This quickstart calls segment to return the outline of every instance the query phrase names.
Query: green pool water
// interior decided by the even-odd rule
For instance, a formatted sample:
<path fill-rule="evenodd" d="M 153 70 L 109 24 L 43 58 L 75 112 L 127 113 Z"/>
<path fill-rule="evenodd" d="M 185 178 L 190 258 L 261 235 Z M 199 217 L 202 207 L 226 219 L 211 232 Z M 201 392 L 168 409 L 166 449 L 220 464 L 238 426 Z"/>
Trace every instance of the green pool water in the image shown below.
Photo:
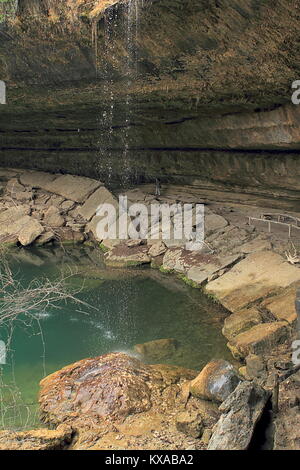
<path fill-rule="evenodd" d="M 221 333 L 222 321 L 225 313 L 220 307 L 213 303 L 199 291 L 187 286 L 172 276 L 162 274 L 151 269 L 137 270 L 106 270 L 100 258 L 91 248 L 79 250 L 20 250 L 9 253 L 8 257 L 13 274 L 26 286 L 34 278 L 42 279 L 46 277 L 53 280 L 64 274 L 72 274 L 67 283 L 75 290 L 81 290 L 76 296 L 88 305 L 81 306 L 70 301 L 59 304 L 59 309 L 48 308 L 43 314 L 21 315 L 11 324 L 0 328 L 0 339 L 8 344 L 7 363 L 0 366 L 0 428 L 22 429 L 40 426 L 38 415 L 37 397 L 40 380 L 45 376 L 77 360 L 114 351 L 123 351 L 132 354 L 135 344 L 157 339 L 168 338 L 176 339 L 178 346 L 177 350 L 162 362 L 200 370 L 212 358 L 231 358 L 225 341 Z"/>

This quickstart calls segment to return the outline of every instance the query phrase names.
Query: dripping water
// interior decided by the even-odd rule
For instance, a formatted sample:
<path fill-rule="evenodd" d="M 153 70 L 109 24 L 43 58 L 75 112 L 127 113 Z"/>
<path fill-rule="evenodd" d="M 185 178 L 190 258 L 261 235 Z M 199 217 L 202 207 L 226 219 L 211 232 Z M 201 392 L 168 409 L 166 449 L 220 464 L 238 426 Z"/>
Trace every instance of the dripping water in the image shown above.
<path fill-rule="evenodd" d="M 139 4 L 144 5 L 140 0 L 129 0 L 120 7 L 113 7 L 106 10 L 103 22 L 103 50 L 98 47 L 98 29 L 96 25 L 93 26 L 92 39 L 94 46 L 96 76 L 100 73 L 99 67 L 100 55 L 104 58 L 101 62 L 101 78 L 103 82 L 101 110 L 99 121 L 100 131 L 98 141 L 99 154 L 98 159 L 98 173 L 105 178 L 105 184 L 109 187 L 112 183 L 113 173 L 113 165 L 118 165 L 118 172 L 121 176 L 121 184 L 124 189 L 130 184 L 132 172 L 130 162 L 129 150 L 131 145 L 130 128 L 133 118 L 133 109 L 134 103 L 130 91 L 138 74 L 137 65 L 137 44 L 139 29 Z M 122 75 L 126 91 L 121 113 L 116 107 L 116 93 L 120 83 L 116 83 L 115 76 L 117 75 L 116 62 L 120 55 L 124 56 Z M 118 164 L 114 158 L 113 151 L 117 131 L 119 132 L 123 150 Z M 122 12 L 123 21 L 120 21 L 120 12 Z M 122 52 L 116 48 L 122 47 Z"/>

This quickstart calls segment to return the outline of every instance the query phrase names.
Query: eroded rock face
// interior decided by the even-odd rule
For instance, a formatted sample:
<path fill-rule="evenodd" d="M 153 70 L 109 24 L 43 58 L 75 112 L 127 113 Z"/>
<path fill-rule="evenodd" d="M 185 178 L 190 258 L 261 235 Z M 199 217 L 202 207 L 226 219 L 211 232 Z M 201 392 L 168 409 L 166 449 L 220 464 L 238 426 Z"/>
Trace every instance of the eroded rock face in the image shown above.
<path fill-rule="evenodd" d="M 63 422 L 76 422 L 82 418 L 87 423 L 95 424 L 107 419 L 111 422 L 122 422 L 129 416 L 149 411 L 156 401 L 160 401 L 159 395 L 170 379 L 175 382 L 183 378 L 190 378 L 194 376 L 193 372 L 176 368 L 169 368 L 169 373 L 165 375 L 153 366 L 146 366 L 136 359 L 121 353 L 113 353 L 91 359 L 86 359 L 66 367 L 42 380 L 39 400 L 40 404 L 42 420 L 46 423 L 54 425 Z"/>
<path fill-rule="evenodd" d="M 220 407 L 220 411 L 223 413 L 215 428 L 212 436 L 209 442 L 208 450 L 246 450 L 250 444 L 255 426 L 262 414 L 266 404 L 271 394 L 254 383 L 242 382 L 228 398 L 224 401 Z"/>
<path fill-rule="evenodd" d="M 271 150 L 299 148 L 299 107 L 290 105 L 291 84 L 297 77 L 297 60 L 282 60 L 287 54 L 294 59 L 298 56 L 297 28 L 298 16 L 292 0 L 253 2 L 248 1 L 212 3 L 205 0 L 137 1 L 139 12 L 138 36 L 132 38 L 131 49 L 137 52 L 137 62 L 132 59 L 131 86 L 124 82 L 124 69 L 130 65 L 125 51 L 128 38 L 124 26 L 129 9 L 121 5 L 114 20 L 116 24 L 108 47 L 104 42 L 103 21 L 98 23 L 98 71 L 95 70 L 95 50 L 90 39 L 104 2 L 83 0 L 79 2 L 56 0 L 36 2 L 32 0 L 21 4 L 27 6 L 18 10 L 18 18 L 1 38 L 1 53 L 0 74 L 10 88 L 10 105 L 1 114 L 2 159 L 5 164 L 21 165 L 54 171 L 59 168 L 64 171 L 95 177 L 112 172 L 114 179 L 120 179 L 125 170 L 120 161 L 125 147 L 124 130 L 126 123 L 126 93 L 139 104 L 131 109 L 133 125 L 126 128 L 129 139 L 126 143 L 132 178 L 151 181 L 158 173 L 166 179 L 185 181 L 207 187 L 212 184 L 243 189 L 257 194 L 263 191 L 288 192 L 289 197 L 296 198 L 299 190 L 299 173 L 298 156 L 294 154 L 273 154 Z M 110 134 L 105 123 L 101 124 L 101 146 L 110 149 L 110 163 L 103 169 L 99 163 L 99 123 L 95 126 L 95 109 L 99 109 L 99 116 L 109 107 L 111 94 L 115 99 Z M 114 71 L 109 78 L 110 89 L 105 96 L 103 84 L 107 70 Z M 66 77 L 72 77 L 73 88 L 65 85 Z M 48 87 L 54 83 L 59 85 L 59 90 Z M 60 106 L 65 104 L 63 117 Z M 38 145 L 33 145 L 33 134 Z M 259 151 L 246 153 L 248 149 Z M 16 119 L 11 120 L 11 111 Z M 34 94 L 30 88 L 34 83 Z M 107 53 L 113 48 L 114 54 Z"/>

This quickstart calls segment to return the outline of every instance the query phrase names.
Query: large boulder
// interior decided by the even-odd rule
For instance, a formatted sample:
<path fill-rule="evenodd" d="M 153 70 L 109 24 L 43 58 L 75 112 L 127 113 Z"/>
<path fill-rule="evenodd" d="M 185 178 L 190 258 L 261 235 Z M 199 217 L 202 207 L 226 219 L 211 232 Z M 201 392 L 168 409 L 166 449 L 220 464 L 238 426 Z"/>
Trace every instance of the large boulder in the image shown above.
<path fill-rule="evenodd" d="M 282 293 L 274 297 L 267 299 L 262 302 L 262 306 L 268 310 L 275 318 L 276 320 L 283 321 L 287 321 L 290 325 L 295 325 L 297 320 L 297 316 L 295 304 L 296 294 L 296 288 L 292 287 L 292 288 L 286 290 Z"/>
<path fill-rule="evenodd" d="M 29 245 L 44 232 L 44 229 L 38 220 L 28 215 L 23 215 L 29 212 L 26 208 L 20 208 L 16 207 L 8 210 L 0 214 L 0 236 L 3 241 L 10 240 L 11 242 L 15 242 L 19 241 L 23 246 Z"/>
<path fill-rule="evenodd" d="M 20 181 L 23 185 L 32 187 L 33 188 L 45 189 L 48 184 L 49 184 L 56 179 L 57 175 L 40 171 L 32 171 L 28 170 L 26 171 L 20 175 Z"/>
<path fill-rule="evenodd" d="M 190 383 L 190 391 L 192 395 L 198 398 L 219 402 L 223 402 L 231 394 L 241 381 L 241 379 L 235 369 L 229 362 L 222 360 L 216 360 L 210 362 L 205 366 L 197 377 Z"/>
<path fill-rule="evenodd" d="M 103 204 L 111 204 L 114 208 L 118 209 L 118 202 L 111 192 L 107 190 L 103 185 L 95 191 L 85 202 L 78 210 L 78 214 L 82 216 L 85 220 L 90 221 L 96 213 L 99 206 Z"/>
<path fill-rule="evenodd" d="M 55 228 L 61 227 L 65 224 L 65 220 L 60 211 L 58 207 L 54 206 L 50 206 L 45 212 L 43 221 L 46 226 L 48 227 Z"/>
<path fill-rule="evenodd" d="M 122 422 L 129 416 L 149 411 L 154 406 L 158 407 L 163 404 L 161 394 L 166 386 L 184 379 L 190 379 L 195 376 L 195 372 L 170 366 L 164 369 L 160 366 L 146 366 L 136 359 L 121 353 L 113 353 L 98 357 L 80 361 L 66 367 L 42 380 L 39 399 L 42 419 L 45 423 L 56 425 L 62 422 L 70 422 L 75 423 L 82 420 L 86 423 L 96 424 L 108 420 L 112 422 Z"/>
<path fill-rule="evenodd" d="M 8 225 L 12 224 L 22 217 L 29 214 L 30 210 L 29 206 L 14 206 L 0 213 L 0 232 L 5 232 L 7 228 Z"/>
<path fill-rule="evenodd" d="M 261 417 L 267 402 L 270 396 L 270 393 L 257 385 L 249 382 L 242 382 L 228 398 L 220 405 L 220 410 L 223 414 L 216 425 L 208 446 L 208 450 L 245 450 L 249 447 L 255 427 Z"/>

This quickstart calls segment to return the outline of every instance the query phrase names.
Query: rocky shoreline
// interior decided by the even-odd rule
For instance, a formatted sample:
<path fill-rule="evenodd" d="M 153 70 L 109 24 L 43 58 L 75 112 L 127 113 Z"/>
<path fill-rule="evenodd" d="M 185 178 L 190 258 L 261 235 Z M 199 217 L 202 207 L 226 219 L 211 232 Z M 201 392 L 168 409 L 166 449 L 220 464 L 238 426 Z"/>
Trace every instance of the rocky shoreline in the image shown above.
<path fill-rule="evenodd" d="M 51 243 L 92 243 L 103 250 L 106 265 L 113 267 L 136 267 L 146 265 L 158 268 L 164 273 L 175 273 L 193 287 L 200 288 L 229 311 L 222 329 L 234 358 L 241 362 L 239 370 L 231 373 L 236 378 L 235 387 L 221 401 L 205 394 L 200 399 L 190 382 L 198 373 L 166 367 L 158 372 L 156 366 L 146 366 L 131 358 L 120 355 L 108 355 L 93 359 L 87 359 L 63 369 L 41 382 L 41 405 L 44 421 L 56 425 L 68 422 L 69 427 L 55 431 L 33 431 L 12 435 L 7 431 L 0 432 L 0 448 L 14 444 L 18 449 L 31 444 L 35 448 L 86 448 L 89 432 L 94 435 L 88 448 L 161 448 L 211 448 L 248 448 L 255 428 L 279 379 L 279 410 L 275 418 L 274 448 L 300 448 L 299 421 L 299 373 L 291 360 L 292 343 L 296 338 L 297 313 L 295 307 L 296 292 L 300 285 L 300 270 L 297 264 L 289 262 L 286 255 L 290 245 L 286 235 L 265 232 L 259 227 L 249 224 L 248 217 L 235 205 L 215 205 L 183 191 L 178 194 L 163 192 L 161 196 L 155 198 L 147 186 L 125 191 L 130 203 L 142 202 L 148 206 L 154 202 L 205 203 L 205 236 L 206 248 L 200 252 L 187 251 L 183 242 L 172 240 L 132 240 L 126 241 L 98 239 L 96 229 L 99 217 L 95 214 L 100 203 L 110 203 L 117 208 L 118 200 L 100 181 L 83 177 L 13 169 L 0 169 L 0 184 L 2 191 L 0 202 L 0 243 L 27 247 L 33 244 L 44 245 Z M 85 370 L 92 363 L 95 368 L 95 380 L 98 387 L 98 364 L 109 360 L 109 371 L 124 369 L 127 387 L 138 370 L 147 375 L 150 384 L 139 404 L 151 399 L 150 394 L 156 393 L 155 403 L 157 407 L 166 392 L 170 398 L 168 406 L 168 419 L 155 425 L 156 419 L 163 414 L 162 409 L 153 412 L 152 407 L 136 408 L 131 401 L 137 399 L 131 395 L 124 399 L 128 406 L 128 413 L 117 419 L 120 429 L 116 431 L 111 420 L 104 419 L 101 432 L 92 424 L 86 430 L 78 415 L 72 415 L 71 420 L 61 415 L 54 423 L 50 403 L 65 402 L 64 381 L 71 371 Z M 241 422 L 241 404 L 248 417 L 246 434 L 251 438 L 234 440 L 228 433 L 227 422 L 236 423 L 237 429 Z M 86 393 L 93 393 L 83 375 L 78 381 L 88 387 L 80 399 L 76 390 L 76 379 L 73 392 L 79 400 L 71 414 L 85 406 L 95 421 L 93 402 L 89 403 Z M 151 421 L 151 429 L 141 430 L 142 438 L 132 437 L 126 438 L 128 427 L 138 428 L 143 421 Z M 208 425 L 203 425 L 203 416 L 199 411 L 202 405 L 215 417 Z M 105 409 L 105 397 L 117 393 L 117 386 L 108 392 L 105 383 L 99 401 Z M 227 378 L 227 367 L 219 374 Z M 248 398 L 254 394 L 257 399 L 250 403 Z M 156 425 L 161 436 L 152 433 Z M 113 412 L 118 410 L 112 399 Z M 134 390 L 140 387 L 133 381 Z M 293 426 L 294 432 L 285 431 Z"/>

